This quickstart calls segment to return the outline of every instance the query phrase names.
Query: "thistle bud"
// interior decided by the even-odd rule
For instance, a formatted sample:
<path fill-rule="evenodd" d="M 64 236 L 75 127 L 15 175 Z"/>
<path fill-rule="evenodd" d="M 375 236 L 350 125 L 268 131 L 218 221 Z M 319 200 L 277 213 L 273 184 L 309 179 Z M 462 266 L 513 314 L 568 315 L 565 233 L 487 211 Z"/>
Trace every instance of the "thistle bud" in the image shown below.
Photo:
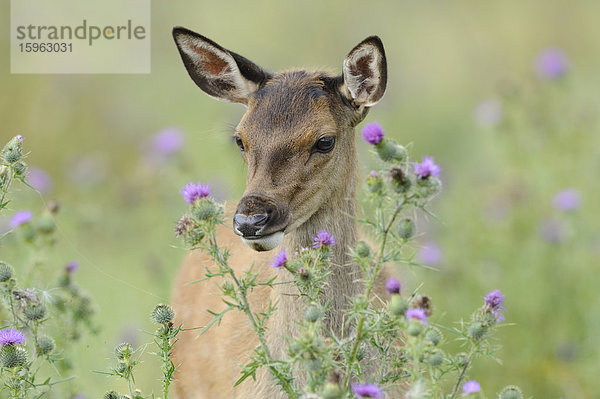
<path fill-rule="evenodd" d="M 393 161 L 401 162 L 406 158 L 407 152 L 406 148 L 391 140 L 383 138 L 379 143 L 375 145 L 375 149 L 379 157 L 385 162 L 395 162 Z"/>
<path fill-rule="evenodd" d="M 123 360 L 127 358 L 131 355 L 132 351 L 131 345 L 128 343 L 120 343 L 115 349 L 115 354 L 118 360 Z"/>
<path fill-rule="evenodd" d="M 123 362 L 119 362 L 115 368 L 115 371 L 120 374 L 124 374 L 127 371 L 128 367 L 129 367 L 127 363 Z"/>
<path fill-rule="evenodd" d="M 217 204 L 207 197 L 197 201 L 193 203 L 192 212 L 193 217 L 199 220 L 211 220 L 219 216 L 222 212 L 222 208 Z"/>
<path fill-rule="evenodd" d="M 13 168 L 15 175 L 21 177 L 25 175 L 27 171 L 27 166 L 25 162 L 21 161 L 17 162 L 13 165 Z"/>
<path fill-rule="evenodd" d="M 23 366 L 27 361 L 28 354 L 26 350 L 20 346 L 10 345 L 4 345 L 0 352 L 0 366 L 8 368 Z"/>
<path fill-rule="evenodd" d="M 391 314 L 395 316 L 399 316 L 404 315 L 406 311 L 407 311 L 409 306 L 407 302 L 399 295 L 392 295 L 390 302 L 389 309 Z"/>
<path fill-rule="evenodd" d="M 507 386 L 502 389 L 499 394 L 499 399 L 522 399 L 523 395 L 521 389 L 517 386 L 511 385 L 513 386 Z"/>
<path fill-rule="evenodd" d="M 28 304 L 23 311 L 24 316 L 29 320 L 34 321 L 38 321 L 44 318 L 46 314 L 46 309 L 44 305 L 40 303 L 41 304 Z"/>
<path fill-rule="evenodd" d="M 342 399 L 343 395 L 341 390 L 337 384 L 331 382 L 327 382 L 324 387 L 323 392 L 322 390 L 321 397 L 324 399 Z"/>
<path fill-rule="evenodd" d="M 474 340 L 478 340 L 482 339 L 485 335 L 487 331 L 487 328 L 482 322 L 476 321 L 472 323 L 471 324 L 468 329 L 469 334 Z"/>
<path fill-rule="evenodd" d="M 321 315 L 321 311 L 318 307 L 314 305 L 311 305 L 306 308 L 305 313 L 305 319 L 310 322 L 313 323 L 320 319 Z"/>
<path fill-rule="evenodd" d="M 113 391 L 109 391 L 104 394 L 103 399 L 120 399 L 121 397 L 117 392 Z"/>
<path fill-rule="evenodd" d="M 173 319 L 175 314 L 171 307 L 167 305 L 163 304 L 158 304 L 152 312 L 151 317 L 154 322 L 158 324 L 165 324 L 171 322 Z"/>
<path fill-rule="evenodd" d="M 37 353 L 40 355 L 47 355 L 51 353 L 54 349 L 55 347 L 55 343 L 53 339 L 49 337 L 45 336 L 43 336 L 38 338 L 37 343 Z"/>
<path fill-rule="evenodd" d="M 94 312 L 93 304 L 90 298 L 86 296 L 81 296 L 83 297 L 79 297 L 74 306 L 73 310 L 73 314 L 76 319 L 83 320 L 89 318 Z"/>
<path fill-rule="evenodd" d="M 398 234 L 402 239 L 407 240 L 413 237 L 415 233 L 416 228 L 415 224 L 413 220 L 409 218 L 405 218 L 398 223 L 397 230 Z"/>
<path fill-rule="evenodd" d="M 356 254 L 362 258 L 368 257 L 370 254 L 370 249 L 368 245 L 363 241 L 359 241 L 356 246 Z"/>
<path fill-rule="evenodd" d="M 394 190 L 399 193 L 404 193 L 408 191 L 412 185 L 411 181 L 405 172 L 402 168 L 397 166 L 393 166 L 390 170 L 390 174 L 392 186 Z"/>
<path fill-rule="evenodd" d="M 434 327 L 431 327 L 426 330 L 424 337 L 424 341 L 432 343 L 436 347 L 440 342 L 442 340 L 443 336 L 442 332 L 438 329 Z"/>
<path fill-rule="evenodd" d="M 49 200 L 46 206 L 46 209 L 52 214 L 57 214 L 60 209 L 60 205 L 58 201 L 54 200 Z"/>
<path fill-rule="evenodd" d="M 19 161 L 22 157 L 22 144 L 23 138 L 21 135 L 17 135 L 6 144 L 2 151 L 2 158 L 8 163 L 15 163 Z"/>
<path fill-rule="evenodd" d="M 416 336 L 420 335 L 423 330 L 424 327 L 422 323 L 412 320 L 409 324 L 407 329 L 407 333 L 412 336 Z"/>
<path fill-rule="evenodd" d="M 44 234 L 49 234 L 53 232 L 54 231 L 56 227 L 54 219 L 50 212 L 44 212 L 39 218 L 37 222 L 37 226 L 39 231 Z"/>
<path fill-rule="evenodd" d="M 6 282 L 10 280 L 14 272 L 12 266 L 2 261 L 0 261 L 0 282 Z"/>
<path fill-rule="evenodd" d="M 373 193 L 381 193 L 383 186 L 383 181 L 381 177 L 377 172 L 373 171 L 372 170 L 366 180 L 367 182 L 367 186 L 369 191 Z"/>
<path fill-rule="evenodd" d="M 417 182 L 418 189 L 417 190 L 420 196 L 424 198 L 430 198 L 436 195 L 441 191 L 442 185 L 441 181 L 437 178 L 431 176 L 425 179 L 418 179 Z"/>
<path fill-rule="evenodd" d="M 442 352 L 436 349 L 425 357 L 425 362 L 430 365 L 434 367 L 439 366 L 443 363 L 444 359 Z"/>

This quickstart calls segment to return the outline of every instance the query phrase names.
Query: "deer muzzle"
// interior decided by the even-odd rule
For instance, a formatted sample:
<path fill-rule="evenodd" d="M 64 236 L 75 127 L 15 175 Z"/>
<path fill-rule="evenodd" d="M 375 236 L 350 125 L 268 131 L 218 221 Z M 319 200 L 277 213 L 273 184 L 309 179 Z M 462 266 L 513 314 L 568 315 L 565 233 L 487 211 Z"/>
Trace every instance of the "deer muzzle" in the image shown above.
<path fill-rule="evenodd" d="M 257 251 L 266 251 L 271 250 L 280 245 L 283 240 L 285 227 L 289 224 L 290 214 L 287 206 L 279 204 L 274 200 L 265 196 L 255 195 L 245 195 L 238 205 L 233 220 L 233 224 L 234 232 L 240 236 L 245 244 Z"/>

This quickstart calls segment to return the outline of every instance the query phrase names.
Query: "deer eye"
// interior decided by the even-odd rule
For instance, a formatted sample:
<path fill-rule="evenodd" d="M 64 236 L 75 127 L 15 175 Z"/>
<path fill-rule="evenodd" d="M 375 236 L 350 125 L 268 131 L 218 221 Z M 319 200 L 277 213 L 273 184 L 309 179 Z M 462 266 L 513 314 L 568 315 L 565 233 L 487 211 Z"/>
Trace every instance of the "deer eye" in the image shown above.
<path fill-rule="evenodd" d="M 323 137 L 325 138 L 321 138 L 314 144 L 313 148 L 313 152 L 317 152 L 326 153 L 330 152 L 334 147 L 335 143 L 335 137 Z"/>
<path fill-rule="evenodd" d="M 234 139 L 236 144 L 242 152 L 244 151 L 244 147 L 243 142 L 241 138 L 237 136 L 235 136 Z"/>

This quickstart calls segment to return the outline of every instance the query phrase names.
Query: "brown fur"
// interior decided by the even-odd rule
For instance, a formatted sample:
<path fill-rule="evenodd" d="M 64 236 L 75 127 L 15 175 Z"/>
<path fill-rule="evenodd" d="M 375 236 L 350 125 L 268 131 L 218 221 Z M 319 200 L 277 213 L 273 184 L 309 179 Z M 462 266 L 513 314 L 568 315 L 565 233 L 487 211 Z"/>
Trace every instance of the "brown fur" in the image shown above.
<path fill-rule="evenodd" d="M 350 53 L 352 73 L 365 73 L 370 79 L 364 89 L 357 87 L 346 88 L 342 78 L 319 72 L 291 71 L 271 75 L 234 53 L 229 52 L 208 39 L 181 28 L 176 28 L 174 34 L 185 64 L 194 81 L 209 94 L 232 101 L 231 88 L 245 96 L 239 102 L 247 103 L 248 109 L 236 129 L 236 134 L 243 142 L 243 156 L 248 168 L 246 190 L 236 212 L 252 216 L 253 209 L 267 206 L 277 211 L 267 227 L 274 232 L 283 230 L 285 234 L 283 245 L 290 255 L 311 245 L 313 236 L 318 230 L 326 229 L 335 236 L 337 243 L 332 250 L 332 269 L 327 281 L 327 298 L 332 308 L 326 316 L 327 327 L 339 336 L 348 336 L 350 330 L 343 316 L 349 305 L 347 299 L 363 291 L 358 269 L 347 252 L 356 245 L 356 226 L 351 216 L 355 214 L 355 193 L 357 166 L 354 126 L 366 116 L 367 108 L 349 97 L 348 92 L 358 93 L 369 106 L 377 102 L 385 89 L 374 76 L 385 78 L 385 57 L 381 43 L 378 38 L 367 38 Z M 234 389 L 232 384 L 240 377 L 240 364 L 244 364 L 258 343 L 245 314 L 233 311 L 226 314 L 220 326 L 214 325 L 201 337 L 196 330 L 183 332 L 175 347 L 175 363 L 177 368 L 175 389 L 179 399 L 285 398 L 280 388 L 274 385 L 268 372 L 262 369 L 255 382 L 250 378 Z M 204 267 L 213 263 L 204 255 L 194 251 L 187 258 L 177 277 L 172 297 L 177 321 L 185 328 L 204 326 L 213 318 L 205 309 L 219 312 L 224 309 L 216 279 L 193 284 L 187 284 L 204 276 Z M 257 313 L 271 302 L 277 304 L 277 310 L 269 320 L 265 334 L 274 358 L 283 358 L 286 354 L 285 336 L 294 336 L 297 332 L 296 320 L 304 314 L 304 307 L 296 289 L 289 285 L 277 285 L 272 289 L 261 287 L 250 293 L 249 300 L 252 310 Z M 275 252 L 255 252 L 243 244 L 230 228 L 222 226 L 218 231 L 219 245 L 229 247 L 232 254 L 229 263 L 239 276 L 254 264 L 262 282 L 276 275 L 279 281 L 287 281 L 292 277 L 284 270 L 278 271 L 269 265 Z M 204 48 L 216 48 L 230 65 L 234 58 L 241 71 L 252 71 L 254 86 L 239 83 L 239 79 L 250 79 L 248 74 L 232 78 L 212 75 L 213 68 L 198 69 L 198 63 L 186 46 L 193 46 L 193 41 L 200 41 Z M 327 153 L 313 152 L 315 142 L 324 137 L 336 137 L 335 149 Z M 383 275 L 377 283 L 375 294 L 384 296 Z M 383 60 L 381 64 L 369 69 L 369 62 L 374 59 Z M 352 53 L 357 50 L 366 55 L 351 58 Z M 228 80 L 219 88 L 219 79 Z M 257 87 L 254 91 L 246 92 L 247 87 Z"/>

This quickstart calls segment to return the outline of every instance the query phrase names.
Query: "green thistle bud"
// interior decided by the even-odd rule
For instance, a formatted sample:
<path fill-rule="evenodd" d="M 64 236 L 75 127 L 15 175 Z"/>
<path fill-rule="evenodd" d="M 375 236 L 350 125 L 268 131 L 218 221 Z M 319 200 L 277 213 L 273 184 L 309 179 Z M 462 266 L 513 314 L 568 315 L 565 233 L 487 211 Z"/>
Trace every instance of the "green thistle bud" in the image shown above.
<path fill-rule="evenodd" d="M 501 399 L 522 399 L 523 395 L 521 390 L 518 386 L 510 385 L 512 386 L 507 386 L 502 389 L 499 394 L 498 398 Z"/>
<path fill-rule="evenodd" d="M 222 213 L 222 209 L 219 205 L 214 202 L 209 198 L 204 198 L 200 200 L 193 203 L 192 212 L 193 217 L 199 220 L 211 220 L 217 217 Z"/>
<path fill-rule="evenodd" d="M 320 396 L 324 399 L 342 399 L 343 395 L 341 390 L 338 385 L 331 382 L 327 382 L 329 383 L 326 383 L 324 388 Z"/>
<path fill-rule="evenodd" d="M 175 314 L 171 307 L 167 305 L 163 304 L 158 304 L 151 313 L 151 317 L 154 322 L 158 324 L 165 324 L 171 322 L 173 319 Z"/>
<path fill-rule="evenodd" d="M 192 231 L 188 232 L 184 235 L 184 240 L 185 244 L 189 247 L 194 247 L 200 243 L 203 239 L 205 236 L 204 232 L 199 228 L 194 228 Z"/>
<path fill-rule="evenodd" d="M 478 340 L 482 339 L 485 335 L 487 331 L 487 328 L 482 322 L 476 321 L 472 323 L 471 324 L 468 329 L 469 334 L 474 340 Z"/>
<path fill-rule="evenodd" d="M 408 334 L 412 336 L 417 336 L 421 334 L 423 330 L 424 327 L 422 323 L 418 321 L 411 321 L 408 326 L 407 331 Z"/>
<path fill-rule="evenodd" d="M 26 223 L 19 226 L 20 229 L 20 233 L 24 240 L 25 241 L 29 243 L 33 242 L 36 236 L 36 234 L 35 230 L 32 226 L 31 223 Z"/>
<path fill-rule="evenodd" d="M 14 163 L 19 161 L 22 157 L 22 142 L 23 138 L 21 135 L 17 135 L 8 142 L 3 149 L 1 154 L 3 159 L 8 163 Z"/>
<path fill-rule="evenodd" d="M 391 140 L 383 138 L 379 143 L 375 145 L 375 149 L 379 157 L 385 162 L 391 162 L 395 161 L 400 162 L 405 159 L 407 154 L 407 150 L 402 146 Z"/>
<path fill-rule="evenodd" d="M 368 257 L 370 253 L 370 249 L 368 245 L 363 241 L 359 241 L 356 246 L 356 254 L 361 257 L 363 258 Z"/>
<path fill-rule="evenodd" d="M 125 374 L 128 369 L 128 364 L 124 362 L 119 362 L 115 368 L 115 372 L 119 374 Z"/>
<path fill-rule="evenodd" d="M 399 193 L 404 193 L 408 191 L 412 185 L 410 180 L 402 168 L 397 166 L 395 166 L 390 169 L 390 174 L 393 190 Z"/>
<path fill-rule="evenodd" d="M 373 171 L 372 170 L 366 180 L 367 184 L 368 190 L 373 193 L 381 193 L 383 188 L 383 181 L 381 177 L 377 172 Z"/>
<path fill-rule="evenodd" d="M 88 296 L 82 296 L 77 298 L 75 302 L 73 310 L 73 314 L 76 319 L 83 320 L 88 319 L 94 312 L 92 301 Z"/>
<path fill-rule="evenodd" d="M 20 346 L 10 345 L 4 345 L 0 352 L 0 365 L 3 367 L 10 368 L 23 366 L 27 361 L 28 355 L 26 350 Z"/>
<path fill-rule="evenodd" d="M 322 360 L 319 358 L 313 358 L 315 359 L 310 359 L 306 361 L 306 366 L 309 371 L 317 371 L 321 369 L 322 365 Z"/>
<path fill-rule="evenodd" d="M 390 302 L 389 309 L 391 314 L 395 316 L 400 316 L 405 314 L 409 307 L 408 303 L 399 295 L 392 295 Z"/>
<path fill-rule="evenodd" d="M 321 315 L 321 311 L 318 307 L 314 305 L 311 305 L 306 308 L 305 313 L 305 319 L 310 322 L 313 323 L 320 319 Z"/>
<path fill-rule="evenodd" d="M 431 342 L 434 346 L 437 346 L 441 341 L 443 337 L 442 333 L 438 328 L 434 327 L 429 327 L 426 331 L 424 336 L 424 340 L 427 342 Z"/>
<path fill-rule="evenodd" d="M 468 355 L 464 352 L 462 352 L 456 355 L 454 360 L 458 367 L 462 367 L 461 368 L 466 366 L 468 362 Z"/>
<path fill-rule="evenodd" d="M 54 218 L 49 212 L 44 212 L 40 217 L 38 221 L 37 222 L 37 227 L 40 232 L 44 234 L 48 234 L 52 233 L 55 229 L 56 227 L 55 223 Z"/>
<path fill-rule="evenodd" d="M 25 175 L 27 171 L 27 166 L 25 162 L 21 161 L 20 162 L 16 162 L 13 166 L 13 169 L 16 176 L 20 176 L 21 177 Z"/>
<path fill-rule="evenodd" d="M 413 220 L 409 218 L 405 218 L 398 223 L 397 230 L 398 234 L 402 239 L 407 240 L 413 237 L 415 233 L 416 228 L 415 224 Z"/>
<path fill-rule="evenodd" d="M 114 391 L 109 391 L 104 394 L 103 399 L 121 399 L 121 395 Z"/>
<path fill-rule="evenodd" d="M 46 314 L 46 309 L 44 305 L 40 303 L 41 304 L 28 304 L 23 311 L 24 316 L 29 320 L 34 321 L 38 321 L 44 318 Z"/>
<path fill-rule="evenodd" d="M 434 351 L 428 354 L 425 358 L 426 363 L 434 367 L 440 366 L 443 362 L 444 361 L 444 357 L 442 352 L 438 350 L 434 350 Z"/>
<path fill-rule="evenodd" d="M 55 347 L 55 343 L 53 339 L 49 337 L 45 336 L 43 336 L 38 338 L 37 343 L 37 353 L 40 355 L 47 355 L 51 353 L 54 349 Z"/>
<path fill-rule="evenodd" d="M 436 195 L 441 191 L 442 185 L 441 181 L 435 177 L 431 176 L 425 179 L 418 179 L 417 182 L 418 188 L 417 190 L 420 196 L 424 198 L 430 198 Z"/>
<path fill-rule="evenodd" d="M 117 359 L 121 360 L 129 358 L 132 353 L 132 349 L 130 344 L 128 343 L 120 343 L 115 349 L 115 354 L 117 358 Z"/>
<path fill-rule="evenodd" d="M 0 261 L 0 282 L 6 282 L 10 280 L 14 272 L 12 266 L 2 261 Z"/>

